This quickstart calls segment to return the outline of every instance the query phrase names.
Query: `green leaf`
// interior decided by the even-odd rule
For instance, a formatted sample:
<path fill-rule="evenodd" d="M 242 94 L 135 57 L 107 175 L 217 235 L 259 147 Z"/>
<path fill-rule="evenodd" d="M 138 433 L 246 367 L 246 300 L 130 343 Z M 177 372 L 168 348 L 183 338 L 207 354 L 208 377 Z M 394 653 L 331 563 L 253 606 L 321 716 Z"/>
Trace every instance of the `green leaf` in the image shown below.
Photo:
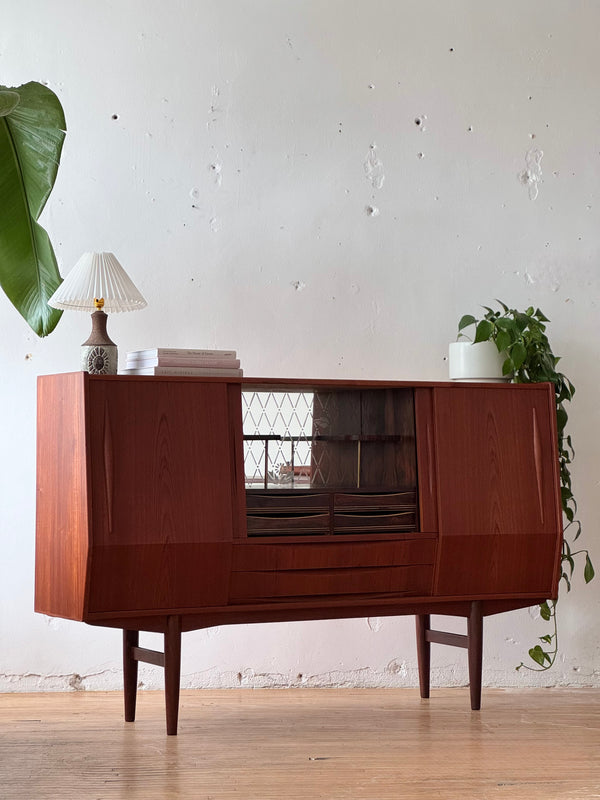
<path fill-rule="evenodd" d="M 502 375 L 509 375 L 514 372 L 514 365 L 512 359 L 509 357 L 507 357 L 503 364 L 502 369 Z"/>
<path fill-rule="evenodd" d="M 569 579 L 571 579 L 573 575 L 575 568 L 575 563 L 573 557 L 569 555 L 565 556 L 563 556 L 562 560 L 569 565 Z"/>
<path fill-rule="evenodd" d="M 566 424 L 568 420 L 568 416 L 566 411 L 562 407 L 558 407 L 556 412 L 557 418 L 557 425 L 560 430 L 564 430 Z"/>
<path fill-rule="evenodd" d="M 525 360 L 527 353 L 524 345 L 517 341 L 513 346 L 511 350 L 511 356 L 515 370 L 522 366 Z"/>
<path fill-rule="evenodd" d="M 0 228 L 0 284 L 8 297 L 38 336 L 50 334 L 63 313 L 48 306 L 47 301 L 61 282 L 55 255 L 47 233 L 37 222 L 55 182 L 66 128 L 63 110 L 57 97 L 51 90 L 37 83 L 29 83 L 15 89 L 0 86 L 0 96 L 15 92 L 21 100 L 10 111 L 0 116 L 0 214 L 2 221 Z"/>
<path fill-rule="evenodd" d="M 540 645 L 537 645 L 529 650 L 529 654 L 533 661 L 534 661 L 541 666 L 544 666 L 546 659 L 549 663 L 551 660 L 547 653 L 544 652 Z"/>
<path fill-rule="evenodd" d="M 590 581 L 594 578 L 595 574 L 594 568 L 588 553 L 586 553 L 586 560 L 584 570 L 584 578 L 587 585 Z"/>
<path fill-rule="evenodd" d="M 516 326 L 521 332 L 528 328 L 531 323 L 531 319 L 528 315 L 521 312 L 515 312 L 515 318 Z"/>
<path fill-rule="evenodd" d="M 511 338 L 508 332 L 503 330 L 499 330 L 496 337 L 496 344 L 499 352 L 505 351 L 510 346 L 511 342 Z"/>
<path fill-rule="evenodd" d="M 474 339 L 474 343 L 482 342 L 483 341 L 488 341 L 491 337 L 494 329 L 494 325 L 489 321 L 484 319 L 479 322 L 476 329 L 476 334 Z"/>
<path fill-rule="evenodd" d="M 513 320 L 509 318 L 502 317 L 497 319 L 496 324 L 498 328 L 505 330 L 516 330 L 515 324 Z"/>
<path fill-rule="evenodd" d="M 476 318 L 471 315 L 464 315 L 460 320 L 458 326 L 458 331 L 460 332 L 465 328 L 471 325 L 476 323 Z"/>
<path fill-rule="evenodd" d="M 20 96 L 17 92 L 9 90 L 0 90 L 0 117 L 10 114 L 19 103 L 20 101 Z"/>
<path fill-rule="evenodd" d="M 540 604 L 540 614 L 543 620 L 548 621 L 551 619 L 551 611 L 547 601 L 543 602 L 545 603 Z"/>

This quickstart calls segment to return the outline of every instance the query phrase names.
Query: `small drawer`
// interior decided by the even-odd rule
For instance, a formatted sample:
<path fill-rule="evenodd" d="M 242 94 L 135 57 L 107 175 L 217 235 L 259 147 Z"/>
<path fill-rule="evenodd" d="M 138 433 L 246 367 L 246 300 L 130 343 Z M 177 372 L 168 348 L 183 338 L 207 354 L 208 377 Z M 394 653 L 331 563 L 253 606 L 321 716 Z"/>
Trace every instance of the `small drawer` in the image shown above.
<path fill-rule="evenodd" d="M 248 535 L 273 535 L 325 533 L 329 531 L 329 513 L 320 514 L 276 514 L 264 515 L 248 514 L 247 522 Z"/>
<path fill-rule="evenodd" d="M 258 542 L 238 541 L 233 548 L 232 572 L 257 572 L 361 568 L 434 564 L 437 544 L 435 536 L 429 537 L 418 534 L 399 534 L 403 538 L 389 539 L 385 533 L 386 539 L 378 539 L 376 535 L 367 540 L 355 541 L 343 540 L 326 537 L 317 542 L 279 541 Z"/>
<path fill-rule="evenodd" d="M 374 514 L 360 512 L 352 513 L 336 513 L 334 517 L 334 526 L 335 532 L 355 532 L 359 530 L 366 532 L 373 531 L 412 531 L 416 529 L 416 513 L 412 511 Z"/>
<path fill-rule="evenodd" d="M 252 492 L 246 492 L 246 505 L 249 512 L 256 510 L 268 512 L 315 510 L 329 510 L 329 495 L 322 493 L 307 493 L 303 492 L 291 493 L 287 492 L 283 493 L 275 492 L 270 493 Z"/>
<path fill-rule="evenodd" d="M 335 508 L 343 510 L 350 509 L 399 509 L 397 510 L 408 509 L 413 510 L 416 506 L 416 491 L 407 491 L 405 492 L 381 493 L 336 493 L 334 499 Z"/>
<path fill-rule="evenodd" d="M 305 570 L 286 572 L 241 572 L 233 573 L 230 587 L 230 603 L 286 601 L 286 599 L 313 598 L 320 596 L 367 595 L 430 596 L 433 571 L 432 565 L 416 565 L 376 568 Z"/>

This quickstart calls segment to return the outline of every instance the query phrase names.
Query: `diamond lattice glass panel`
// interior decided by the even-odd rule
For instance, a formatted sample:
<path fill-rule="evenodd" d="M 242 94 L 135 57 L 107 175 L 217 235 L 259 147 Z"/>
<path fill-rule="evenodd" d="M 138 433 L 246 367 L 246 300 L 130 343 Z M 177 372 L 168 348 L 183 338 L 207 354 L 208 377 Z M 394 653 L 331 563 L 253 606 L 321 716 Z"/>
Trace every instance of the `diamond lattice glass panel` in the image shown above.
<path fill-rule="evenodd" d="M 246 488 L 309 488 L 311 483 L 311 438 L 313 434 L 313 392 L 242 392 L 245 480 Z"/>

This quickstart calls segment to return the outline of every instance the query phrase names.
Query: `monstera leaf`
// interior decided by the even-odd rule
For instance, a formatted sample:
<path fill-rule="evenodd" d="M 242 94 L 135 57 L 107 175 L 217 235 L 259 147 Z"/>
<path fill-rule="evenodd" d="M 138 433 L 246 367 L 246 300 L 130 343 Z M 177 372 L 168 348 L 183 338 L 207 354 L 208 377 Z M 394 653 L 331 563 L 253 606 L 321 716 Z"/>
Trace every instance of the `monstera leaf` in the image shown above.
<path fill-rule="evenodd" d="M 66 129 L 64 114 L 59 100 L 51 90 L 39 83 L 31 82 L 16 88 L 0 87 L 0 285 L 8 297 L 36 334 L 46 336 L 54 329 L 62 313 L 48 306 L 47 301 L 62 281 L 52 246 L 47 233 L 37 222 L 55 182 Z"/>

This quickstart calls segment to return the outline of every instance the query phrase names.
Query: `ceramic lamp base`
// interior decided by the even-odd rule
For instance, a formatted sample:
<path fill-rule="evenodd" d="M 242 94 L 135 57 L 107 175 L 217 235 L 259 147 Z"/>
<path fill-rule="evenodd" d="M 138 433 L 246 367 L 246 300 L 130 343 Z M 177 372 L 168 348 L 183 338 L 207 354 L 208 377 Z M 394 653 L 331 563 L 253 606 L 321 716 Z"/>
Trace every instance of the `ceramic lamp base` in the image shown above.
<path fill-rule="evenodd" d="M 106 330 L 107 316 L 100 308 L 91 314 L 92 326 L 92 331 L 89 337 L 81 346 L 81 369 L 91 374 L 117 374 L 118 359 L 117 346 L 109 337 Z M 100 303 L 104 301 L 96 301 Z"/>
<path fill-rule="evenodd" d="M 81 350 L 81 370 L 92 374 L 117 374 L 118 355 L 116 345 L 100 344 L 93 344 L 91 345 L 82 345 Z"/>

